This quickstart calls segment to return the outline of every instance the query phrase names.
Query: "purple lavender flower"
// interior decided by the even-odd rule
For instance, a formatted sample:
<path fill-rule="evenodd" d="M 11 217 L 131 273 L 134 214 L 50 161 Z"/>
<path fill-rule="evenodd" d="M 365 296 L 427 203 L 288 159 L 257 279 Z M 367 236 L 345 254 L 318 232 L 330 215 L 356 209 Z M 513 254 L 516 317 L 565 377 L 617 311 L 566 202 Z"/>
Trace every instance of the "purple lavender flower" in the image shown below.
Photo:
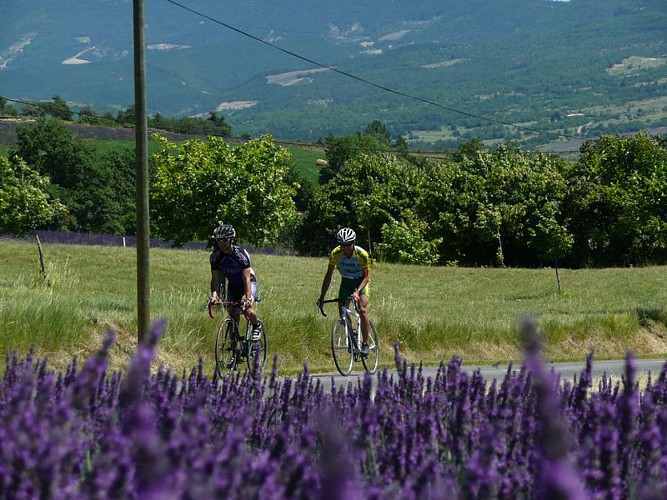
<path fill-rule="evenodd" d="M 538 448 L 534 454 L 538 462 L 536 470 L 536 493 L 539 498 L 574 499 L 583 499 L 587 497 L 580 479 L 571 462 L 568 449 L 569 441 L 569 436 L 565 421 L 561 418 L 557 395 L 557 385 L 554 384 L 553 375 L 546 372 L 540 354 L 541 340 L 535 324 L 527 319 L 522 322 L 521 328 L 526 350 L 526 357 L 524 362 L 532 377 L 537 406 L 537 417 L 542 425 L 538 435 Z"/>

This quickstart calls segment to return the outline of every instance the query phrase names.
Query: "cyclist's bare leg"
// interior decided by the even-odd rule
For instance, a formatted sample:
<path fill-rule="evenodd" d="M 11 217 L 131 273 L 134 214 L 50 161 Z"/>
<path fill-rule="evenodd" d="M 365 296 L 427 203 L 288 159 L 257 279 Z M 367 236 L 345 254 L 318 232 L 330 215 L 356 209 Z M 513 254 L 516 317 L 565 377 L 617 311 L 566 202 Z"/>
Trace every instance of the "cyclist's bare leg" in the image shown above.
<path fill-rule="evenodd" d="M 343 308 L 345 308 L 349 307 L 350 303 L 350 300 L 345 300 L 347 301 L 339 302 L 339 317 L 343 318 Z"/>
<path fill-rule="evenodd" d="M 366 295 L 361 295 L 358 304 L 359 312 L 360 316 L 361 328 L 363 341 L 367 343 L 369 342 L 370 321 L 368 313 L 368 309 L 369 297 Z"/>
<path fill-rule="evenodd" d="M 248 317 L 251 324 L 256 325 L 258 321 L 258 317 L 256 311 L 251 307 L 250 306 L 247 310 Z"/>
<path fill-rule="evenodd" d="M 240 317 L 240 315 L 237 310 L 236 312 L 234 307 L 231 306 L 227 308 L 228 318 L 233 318 L 238 328 Z M 235 344 L 233 347 L 234 351 L 237 351 L 239 348 L 238 342 L 235 342 Z"/>

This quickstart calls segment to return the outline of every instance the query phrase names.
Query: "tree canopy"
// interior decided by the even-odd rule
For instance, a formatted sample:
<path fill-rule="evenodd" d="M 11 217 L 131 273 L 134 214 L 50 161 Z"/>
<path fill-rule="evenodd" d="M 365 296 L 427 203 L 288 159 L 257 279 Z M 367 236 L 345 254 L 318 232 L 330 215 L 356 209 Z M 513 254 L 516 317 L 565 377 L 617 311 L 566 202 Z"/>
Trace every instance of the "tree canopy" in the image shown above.
<path fill-rule="evenodd" d="M 48 178 L 39 175 L 37 171 L 27 165 L 25 161 L 18 157 L 10 159 L 0 156 L 0 233 L 21 235 L 32 231 L 47 224 L 55 217 L 66 213 L 66 208 L 56 199 L 51 198 L 47 191 L 50 183 Z"/>
<path fill-rule="evenodd" d="M 329 167 L 319 181 L 308 181 L 305 190 L 286 148 L 278 146 L 270 135 L 245 142 L 229 142 L 217 136 L 174 143 L 158 135 L 162 148 L 151 157 L 151 222 L 154 235 L 178 244 L 209 239 L 212 229 L 221 222 L 234 224 L 244 244 L 288 246 L 305 255 L 323 255 L 335 244 L 335 232 L 344 225 L 356 229 L 359 242 L 381 259 L 414 264 L 433 264 L 537 266 L 558 264 L 569 267 L 631 265 L 667 262 L 667 155 L 664 138 L 646 136 L 604 136 L 583 144 L 578 161 L 565 160 L 554 155 L 523 150 L 510 141 L 491 148 L 474 140 L 435 158 L 401 150 L 381 122 L 373 122 L 357 135 L 327 138 Z M 102 154 L 79 139 L 58 119 L 41 117 L 34 123 L 17 127 L 17 139 L 3 163 L 3 231 L 42 225 L 48 228 L 133 235 L 135 223 L 135 155 L 129 148 Z M 57 199 L 68 211 L 51 208 L 52 217 L 44 218 L 38 202 L 34 221 L 8 208 L 28 203 L 22 196 L 46 203 Z"/>
<path fill-rule="evenodd" d="M 287 184 L 289 152 L 284 148 L 276 145 L 270 135 L 238 144 L 230 144 L 218 137 L 210 137 L 206 140 L 194 139 L 183 142 L 180 146 L 158 135 L 156 139 L 163 145 L 163 149 L 151 156 L 155 167 L 155 175 L 151 190 L 151 210 L 157 234 L 180 245 L 192 240 L 208 240 L 215 226 L 222 222 L 234 225 L 240 238 L 246 243 L 257 245 L 275 244 L 288 223 L 297 215 L 292 197 L 296 194 L 296 186 Z"/>
<path fill-rule="evenodd" d="M 17 126 L 17 140 L 9 154 L 18 156 L 44 176 L 48 176 L 52 182 L 47 188 L 51 195 L 60 199 L 68 208 L 68 217 L 53 220 L 53 228 L 80 231 L 108 233 L 134 234 L 135 222 L 134 152 L 128 149 L 119 150 L 100 156 L 87 144 L 75 138 L 72 132 L 59 119 L 40 118 L 33 124 Z"/>

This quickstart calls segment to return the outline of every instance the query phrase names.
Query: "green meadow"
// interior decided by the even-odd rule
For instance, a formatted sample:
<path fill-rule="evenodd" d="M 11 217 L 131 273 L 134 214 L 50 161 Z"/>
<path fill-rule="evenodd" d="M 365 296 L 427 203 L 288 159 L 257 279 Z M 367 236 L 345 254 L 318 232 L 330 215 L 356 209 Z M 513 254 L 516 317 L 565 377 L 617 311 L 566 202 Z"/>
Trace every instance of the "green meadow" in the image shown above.
<path fill-rule="evenodd" d="M 408 361 L 434 365 L 458 355 L 468 364 L 518 362 L 522 359 L 517 323 L 527 315 L 536 319 L 544 338 L 544 356 L 550 361 L 582 360 L 592 348 L 597 359 L 621 358 L 630 349 L 639 357 L 658 357 L 667 355 L 667 267 L 560 270 L 560 291 L 554 269 L 419 267 L 376 262 L 372 270 L 370 313 L 381 339 L 381 367 L 393 367 L 394 344 Z M 112 354 L 112 368 L 123 369 L 136 346 L 136 253 L 134 248 L 43 244 L 46 268 L 52 286 L 44 285 L 36 242 L 0 238 L 0 349 L 25 355 L 32 347 L 37 356 L 47 356 L 52 367 L 63 368 L 75 356 L 82 359 L 99 348 L 107 330 L 114 329 L 117 341 Z M 327 264 L 327 259 L 253 254 L 252 263 L 258 277 L 261 302 L 255 306 L 268 331 L 270 355 L 277 355 L 280 375 L 298 374 L 306 363 L 312 373 L 335 372 L 330 350 L 330 330 L 337 313 L 332 305 L 326 318 L 320 315 L 315 305 Z M 188 372 L 202 359 L 207 373 L 212 374 L 215 331 L 222 316 L 210 319 L 205 309 L 209 291 L 210 272 L 206 250 L 150 249 L 150 318 L 165 317 L 168 329 L 159 344 L 158 361 L 177 373 Z M 328 297 L 334 297 L 339 282 L 333 281 Z"/>

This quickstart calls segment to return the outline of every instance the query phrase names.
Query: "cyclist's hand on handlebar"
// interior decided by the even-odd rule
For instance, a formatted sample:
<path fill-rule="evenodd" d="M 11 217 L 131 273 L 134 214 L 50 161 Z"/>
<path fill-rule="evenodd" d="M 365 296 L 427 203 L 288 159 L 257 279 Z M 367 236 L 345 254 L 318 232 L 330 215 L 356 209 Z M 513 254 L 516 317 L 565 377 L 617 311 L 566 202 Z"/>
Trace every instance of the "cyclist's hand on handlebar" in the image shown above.
<path fill-rule="evenodd" d="M 253 300 L 253 298 L 251 297 L 244 297 L 242 300 L 244 308 L 248 308 L 252 306 Z"/>
<path fill-rule="evenodd" d="M 210 296 L 208 300 L 206 306 L 206 307 L 209 311 L 209 315 L 211 314 L 211 310 L 213 306 L 219 305 L 223 303 L 222 302 L 221 299 L 217 296 Z"/>
<path fill-rule="evenodd" d="M 218 305 L 221 303 L 221 302 L 218 297 L 212 296 L 208 299 L 207 303 L 206 308 L 210 317 L 213 318 L 214 316 L 213 310 L 213 306 Z"/>
<path fill-rule="evenodd" d="M 321 296 L 317 301 L 316 303 L 319 310 L 322 315 L 326 317 L 327 316 L 323 308 L 324 300 Z"/>

